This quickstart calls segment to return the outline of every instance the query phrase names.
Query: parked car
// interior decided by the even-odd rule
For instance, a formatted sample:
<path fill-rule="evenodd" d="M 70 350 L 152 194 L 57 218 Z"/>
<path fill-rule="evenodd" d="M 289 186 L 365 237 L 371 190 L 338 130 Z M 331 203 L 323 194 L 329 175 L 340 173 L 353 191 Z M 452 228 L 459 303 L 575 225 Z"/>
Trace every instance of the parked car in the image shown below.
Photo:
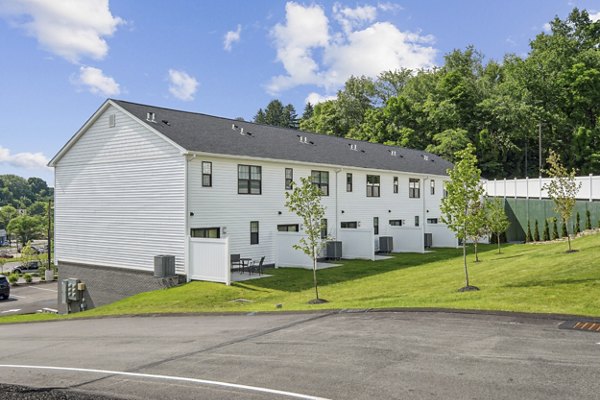
<path fill-rule="evenodd" d="M 7 251 L 6 250 L 4 251 L 0 251 L 0 258 L 13 258 L 14 256 Z"/>
<path fill-rule="evenodd" d="M 2 275 L 0 275 L 0 297 L 3 299 L 8 299 L 10 295 L 10 285 L 6 276 Z"/>
<path fill-rule="evenodd" d="M 46 253 L 47 251 L 47 246 L 41 245 L 32 245 L 30 246 L 34 254 L 39 254 Z"/>
<path fill-rule="evenodd" d="M 14 268 L 12 272 L 20 274 L 30 272 L 37 272 L 40 266 L 40 262 L 38 261 L 31 261 L 23 263 L 19 266 Z"/>

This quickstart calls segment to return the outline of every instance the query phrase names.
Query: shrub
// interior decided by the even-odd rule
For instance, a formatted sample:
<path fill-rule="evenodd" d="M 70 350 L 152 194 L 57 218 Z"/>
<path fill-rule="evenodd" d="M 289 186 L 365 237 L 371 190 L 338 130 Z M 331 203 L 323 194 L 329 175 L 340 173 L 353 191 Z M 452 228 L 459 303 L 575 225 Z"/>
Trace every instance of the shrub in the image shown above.
<path fill-rule="evenodd" d="M 31 283 L 32 281 L 32 275 L 28 273 L 25 273 L 23 277 L 26 283 Z"/>
<path fill-rule="evenodd" d="M 592 228 L 591 217 L 591 213 L 589 209 L 587 210 L 586 211 L 586 220 L 585 229 L 587 230 L 591 230 Z"/>
<path fill-rule="evenodd" d="M 40 267 L 38 271 L 39 275 L 41 281 L 45 281 L 45 272 L 47 268 L 45 267 Z"/>
<path fill-rule="evenodd" d="M 535 220 L 534 236 L 534 240 L 537 242 L 541 241 L 540 240 L 540 236 L 538 222 L 539 221 Z"/>
<path fill-rule="evenodd" d="M 9 282 L 12 284 L 18 283 L 17 282 L 19 278 L 19 275 L 16 273 L 11 273 L 8 277 Z"/>
<path fill-rule="evenodd" d="M 559 236 L 557 222 L 557 218 L 553 218 L 553 223 L 552 240 L 560 239 L 559 238 Z"/>
<path fill-rule="evenodd" d="M 576 224 L 573 232 L 575 233 L 573 234 L 577 234 L 581 232 L 580 223 L 580 215 L 579 210 L 576 214 Z"/>
<path fill-rule="evenodd" d="M 527 228 L 526 238 L 526 242 L 530 242 L 532 241 L 532 237 L 531 230 L 530 221 L 528 221 Z"/>
<path fill-rule="evenodd" d="M 549 225 L 547 218 L 545 221 L 545 224 L 543 232 L 543 239 L 544 241 L 548 241 L 550 240 L 550 236 Z"/>

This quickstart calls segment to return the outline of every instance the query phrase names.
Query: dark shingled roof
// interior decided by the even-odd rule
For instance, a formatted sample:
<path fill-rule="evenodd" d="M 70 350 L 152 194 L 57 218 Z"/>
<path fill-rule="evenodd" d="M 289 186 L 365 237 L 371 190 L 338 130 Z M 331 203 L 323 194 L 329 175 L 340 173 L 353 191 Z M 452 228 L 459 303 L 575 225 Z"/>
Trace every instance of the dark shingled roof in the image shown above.
<path fill-rule="evenodd" d="M 385 145 L 264 125 L 190 112 L 134 103 L 118 100 L 111 100 L 188 151 L 237 156 L 244 156 L 282 160 L 291 160 L 312 163 L 328 164 L 437 175 L 447 175 L 446 170 L 453 165 L 439 156 L 423 151 Z M 155 113 L 155 123 L 146 120 L 148 111 Z M 301 137 L 306 137 L 308 143 L 301 143 Z M 394 150 L 396 155 L 391 155 Z"/>

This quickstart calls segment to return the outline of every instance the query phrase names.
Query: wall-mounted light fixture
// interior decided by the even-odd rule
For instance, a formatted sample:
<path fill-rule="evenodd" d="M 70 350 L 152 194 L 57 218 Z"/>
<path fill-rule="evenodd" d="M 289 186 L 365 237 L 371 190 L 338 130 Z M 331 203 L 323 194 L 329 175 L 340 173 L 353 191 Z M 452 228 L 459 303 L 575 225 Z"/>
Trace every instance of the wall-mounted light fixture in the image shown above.
<path fill-rule="evenodd" d="M 278 215 L 282 215 L 282 212 L 280 211 L 278 211 Z"/>
<path fill-rule="evenodd" d="M 189 214 L 190 216 L 194 216 L 194 212 L 190 212 Z"/>
<path fill-rule="evenodd" d="M 391 210 L 388 210 L 388 213 L 391 213 Z"/>
<path fill-rule="evenodd" d="M 343 210 L 341 210 L 342 215 L 345 211 Z"/>

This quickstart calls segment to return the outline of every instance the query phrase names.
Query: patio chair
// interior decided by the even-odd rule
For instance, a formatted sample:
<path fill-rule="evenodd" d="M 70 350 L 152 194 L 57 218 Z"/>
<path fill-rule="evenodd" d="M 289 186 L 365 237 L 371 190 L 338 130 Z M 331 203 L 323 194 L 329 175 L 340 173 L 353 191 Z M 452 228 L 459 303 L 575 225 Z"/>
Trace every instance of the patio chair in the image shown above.
<path fill-rule="evenodd" d="M 262 256 L 259 262 L 253 261 L 249 264 L 248 269 L 248 270 L 251 275 L 252 271 L 257 271 L 260 276 L 262 273 L 263 264 L 265 259 L 265 256 Z"/>
<path fill-rule="evenodd" d="M 242 268 L 241 255 L 239 254 L 230 254 L 230 263 L 232 272 L 234 270 L 234 266 L 237 266 L 238 271 Z"/>

